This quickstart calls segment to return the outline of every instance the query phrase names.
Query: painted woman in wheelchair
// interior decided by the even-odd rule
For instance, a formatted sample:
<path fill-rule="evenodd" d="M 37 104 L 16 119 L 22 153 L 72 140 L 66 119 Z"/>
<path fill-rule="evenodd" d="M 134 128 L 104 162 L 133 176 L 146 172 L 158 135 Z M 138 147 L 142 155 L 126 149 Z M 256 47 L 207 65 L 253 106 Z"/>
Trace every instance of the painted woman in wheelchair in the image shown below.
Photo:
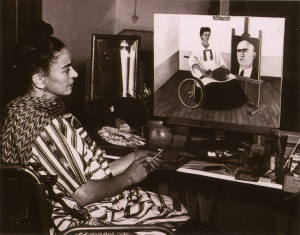
<path fill-rule="evenodd" d="M 236 78 L 230 73 L 220 52 L 214 47 L 209 44 L 209 38 L 212 30 L 208 27 L 202 27 L 200 30 L 200 37 L 202 42 L 192 53 L 188 61 L 192 75 L 199 80 L 198 80 L 203 89 L 196 85 L 195 94 L 195 102 L 200 104 L 203 109 L 216 110 L 224 110 L 237 108 L 243 105 L 248 100 L 242 88 Z M 201 94 L 204 89 L 204 95 Z"/>
<path fill-rule="evenodd" d="M 212 71 L 222 66 L 226 67 L 225 61 L 224 60 L 221 54 L 217 48 L 213 45 L 210 44 L 209 41 L 211 34 L 211 29 L 208 27 L 201 27 L 200 29 L 200 33 L 199 33 L 201 40 L 201 42 L 192 53 L 189 58 L 188 63 L 190 67 L 191 72 L 194 77 L 201 79 L 205 77 L 211 76 Z"/>
<path fill-rule="evenodd" d="M 137 187 L 131 187 L 145 179 L 149 173 L 161 167 L 162 162 L 161 158 L 157 158 L 150 163 L 148 161 L 154 153 L 146 150 L 133 152 L 118 160 L 108 163 L 103 152 L 91 139 L 79 122 L 72 114 L 66 114 L 64 105 L 60 98 L 71 94 L 75 79 L 78 75 L 72 66 L 72 58 L 70 52 L 60 40 L 51 36 L 53 32 L 52 26 L 44 22 L 40 22 L 31 27 L 15 48 L 13 60 L 13 68 L 19 82 L 15 86 L 20 86 L 21 82 L 27 86 L 24 95 L 12 100 L 5 109 L 4 120 L 1 133 L 1 158 L 2 162 L 19 164 L 32 169 L 40 175 L 55 175 L 59 178 L 54 186 L 54 190 L 68 206 L 86 215 L 86 221 L 80 221 L 66 212 L 61 204 L 53 201 L 53 210 L 52 217 L 59 230 L 63 231 L 70 227 L 77 225 L 126 224 L 152 224 L 166 222 L 171 225 L 175 226 L 189 219 L 186 210 L 182 204 L 174 203 L 171 198 L 142 190 Z"/>

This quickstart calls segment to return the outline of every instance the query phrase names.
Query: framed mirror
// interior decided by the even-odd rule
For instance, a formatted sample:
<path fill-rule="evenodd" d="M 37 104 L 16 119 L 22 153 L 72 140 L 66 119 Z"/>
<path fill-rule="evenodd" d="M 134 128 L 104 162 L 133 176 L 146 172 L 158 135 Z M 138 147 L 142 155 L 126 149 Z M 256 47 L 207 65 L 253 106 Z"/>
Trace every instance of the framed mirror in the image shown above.
<path fill-rule="evenodd" d="M 96 34 L 92 34 L 92 61 L 90 90 L 91 100 L 99 100 L 103 98 L 137 98 L 140 91 L 139 72 L 139 57 L 141 40 L 139 36 L 131 35 L 118 35 Z"/>

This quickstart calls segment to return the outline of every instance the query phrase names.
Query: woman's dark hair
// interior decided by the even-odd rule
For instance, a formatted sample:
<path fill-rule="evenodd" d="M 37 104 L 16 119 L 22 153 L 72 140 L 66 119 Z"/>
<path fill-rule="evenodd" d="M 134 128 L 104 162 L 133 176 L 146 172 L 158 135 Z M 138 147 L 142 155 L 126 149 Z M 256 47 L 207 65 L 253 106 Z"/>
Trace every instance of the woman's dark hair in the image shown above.
<path fill-rule="evenodd" d="M 211 29 L 208 27 L 201 27 L 200 32 L 200 36 L 205 32 L 211 32 Z"/>
<path fill-rule="evenodd" d="M 22 86 L 23 92 L 29 88 L 31 84 L 33 74 L 39 71 L 48 74 L 50 70 L 51 61 L 52 63 L 55 58 L 55 54 L 60 51 L 65 47 L 64 43 L 58 39 L 52 36 L 53 32 L 53 27 L 49 24 L 43 21 L 39 21 L 34 24 L 27 30 L 25 34 L 19 41 L 14 49 L 12 59 L 12 64 L 13 76 L 16 80 L 18 86 Z"/>

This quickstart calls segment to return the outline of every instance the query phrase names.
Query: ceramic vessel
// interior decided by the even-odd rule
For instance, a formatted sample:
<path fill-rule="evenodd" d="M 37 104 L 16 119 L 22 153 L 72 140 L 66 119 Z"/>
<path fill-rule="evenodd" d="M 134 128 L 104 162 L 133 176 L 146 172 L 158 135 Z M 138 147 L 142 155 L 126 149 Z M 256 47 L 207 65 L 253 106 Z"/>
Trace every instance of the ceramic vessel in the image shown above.
<path fill-rule="evenodd" d="M 145 135 L 144 135 L 147 139 L 148 147 L 161 148 L 165 148 L 171 145 L 172 144 L 173 136 L 170 128 L 163 126 L 163 121 L 159 120 L 149 120 L 145 126 L 144 128 L 145 132 Z"/>

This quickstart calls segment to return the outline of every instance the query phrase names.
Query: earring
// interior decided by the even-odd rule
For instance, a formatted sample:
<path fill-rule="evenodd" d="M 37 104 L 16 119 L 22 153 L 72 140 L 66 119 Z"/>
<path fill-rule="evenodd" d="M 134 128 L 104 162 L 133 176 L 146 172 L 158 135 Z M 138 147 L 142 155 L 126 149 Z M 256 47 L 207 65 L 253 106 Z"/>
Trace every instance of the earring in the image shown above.
<path fill-rule="evenodd" d="M 47 98 L 47 93 L 44 89 L 43 91 L 42 98 L 45 99 Z"/>

